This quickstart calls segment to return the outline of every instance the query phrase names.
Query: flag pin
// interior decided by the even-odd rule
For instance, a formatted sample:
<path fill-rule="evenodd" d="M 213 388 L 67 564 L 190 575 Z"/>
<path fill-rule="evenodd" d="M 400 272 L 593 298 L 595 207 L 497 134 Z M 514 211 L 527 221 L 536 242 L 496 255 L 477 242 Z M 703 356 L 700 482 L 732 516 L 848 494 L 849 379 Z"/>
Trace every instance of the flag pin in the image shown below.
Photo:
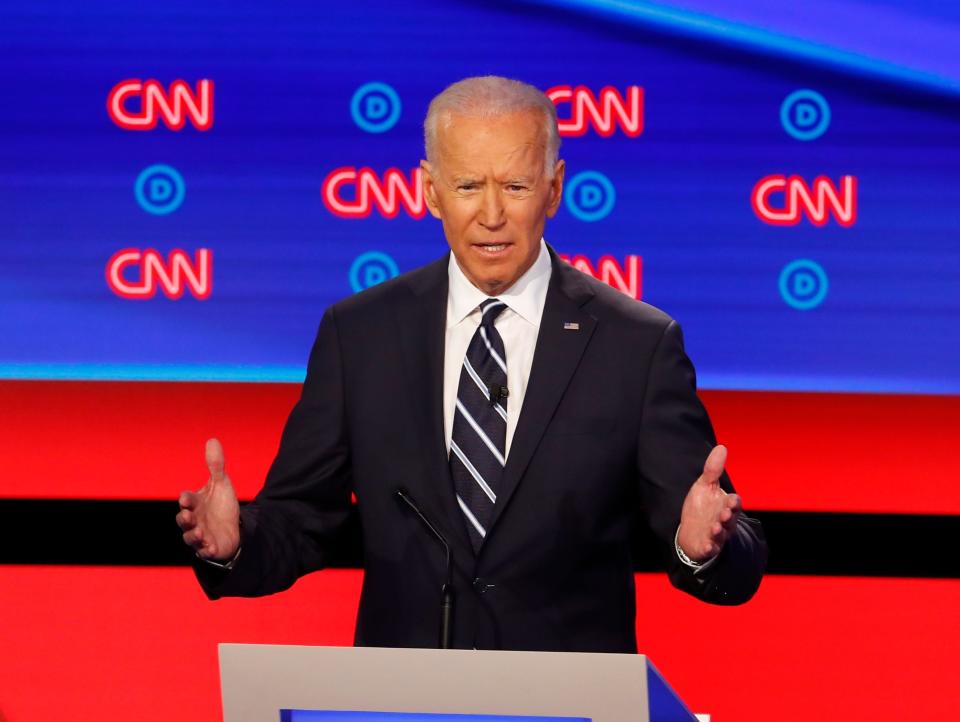
<path fill-rule="evenodd" d="M 580 325 L 576 322 L 564 322 L 563 326 L 564 330 L 580 330 Z"/>

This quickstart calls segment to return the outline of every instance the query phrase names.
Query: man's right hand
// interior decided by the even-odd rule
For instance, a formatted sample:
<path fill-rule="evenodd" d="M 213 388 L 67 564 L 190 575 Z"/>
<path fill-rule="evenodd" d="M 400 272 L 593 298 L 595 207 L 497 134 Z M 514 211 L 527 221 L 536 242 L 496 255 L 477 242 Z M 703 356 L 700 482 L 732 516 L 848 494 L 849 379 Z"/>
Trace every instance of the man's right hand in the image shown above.
<path fill-rule="evenodd" d="M 209 439 L 206 444 L 206 461 L 210 476 L 205 486 L 197 492 L 183 491 L 179 498 L 180 510 L 176 517 L 178 525 L 183 532 L 183 540 L 203 559 L 224 562 L 233 559 L 239 548 L 240 542 L 239 509 L 238 501 L 230 480 L 224 471 L 224 456 L 222 447 L 218 439 Z"/>

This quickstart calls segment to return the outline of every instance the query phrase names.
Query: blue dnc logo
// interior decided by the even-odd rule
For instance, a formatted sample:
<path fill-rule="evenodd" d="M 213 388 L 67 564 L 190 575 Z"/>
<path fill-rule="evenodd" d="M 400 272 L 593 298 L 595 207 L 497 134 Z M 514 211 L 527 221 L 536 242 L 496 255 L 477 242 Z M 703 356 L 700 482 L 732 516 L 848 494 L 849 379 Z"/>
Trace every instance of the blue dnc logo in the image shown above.
<path fill-rule="evenodd" d="M 377 251 L 370 251 L 362 254 L 354 260 L 349 270 L 349 282 L 353 292 L 359 292 L 397 276 L 400 272 L 396 263 L 388 254 Z"/>
<path fill-rule="evenodd" d="M 389 85 L 379 82 L 370 82 L 359 87 L 353 94 L 350 106 L 351 116 L 358 127 L 370 133 L 381 133 L 389 130 L 397 123 L 400 117 L 402 108 L 400 98 L 396 91 Z"/>
<path fill-rule="evenodd" d="M 602 219 L 609 215 L 614 206 L 616 198 L 615 188 L 610 180 L 600 172 L 594 171 L 585 171 L 575 175 L 567 184 L 565 195 L 565 203 L 569 212 L 580 220 L 590 222 Z"/>
<path fill-rule="evenodd" d="M 830 108 L 824 97 L 817 92 L 809 89 L 800 89 L 788 95 L 781 105 L 780 114 L 781 122 L 786 132 L 792 137 L 798 140 L 807 141 L 820 137 L 826 131 L 829 126 L 831 118 Z"/>
<path fill-rule="evenodd" d="M 185 197 L 185 186 L 183 178 L 177 170 L 170 166 L 161 164 L 156 164 L 148 167 L 139 174 L 136 180 L 134 189 L 136 200 L 143 210 L 156 215 L 163 215 L 171 213 L 179 208 Z"/>
<path fill-rule="evenodd" d="M 798 310 L 809 310 L 821 304 L 827 295 L 829 283 L 827 275 L 823 268 L 817 262 L 807 259 L 798 259 L 787 264 L 781 272 L 779 279 L 779 288 L 781 296 L 788 305 Z"/>

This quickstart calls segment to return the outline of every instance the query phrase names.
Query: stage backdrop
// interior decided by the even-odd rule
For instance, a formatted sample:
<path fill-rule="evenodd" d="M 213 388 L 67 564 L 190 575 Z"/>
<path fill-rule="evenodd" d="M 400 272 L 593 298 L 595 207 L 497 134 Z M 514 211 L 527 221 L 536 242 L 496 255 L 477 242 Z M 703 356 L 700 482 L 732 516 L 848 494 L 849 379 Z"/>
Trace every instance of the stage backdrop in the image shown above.
<path fill-rule="evenodd" d="M 933 717 L 951 708 L 948 649 L 959 643 L 960 573 L 954 557 L 960 494 L 953 479 L 960 425 L 960 11 L 941 2 L 815 0 L 796 10 L 760 0 L 467 2 L 164 2 L 38 2 L 4 5 L 0 19 L 0 528 L 0 719 L 162 719 L 184 714 L 213 720 L 218 714 L 213 641 L 350 642 L 359 571 L 327 573 L 276 600 L 209 604 L 193 585 L 172 519 L 179 490 L 203 484 L 202 447 L 206 436 L 220 435 L 242 497 L 250 498 L 259 486 L 302 376 L 320 317 L 329 304 L 444 255 L 441 225 L 427 212 L 419 182 L 423 119 L 430 97 L 464 76 L 498 73 L 542 88 L 557 106 L 567 170 L 564 201 L 545 238 L 568 262 L 633 297 L 659 306 L 679 321 L 738 487 L 771 534 L 773 572 L 754 604 L 739 610 L 706 609 L 661 589 L 661 577 L 639 575 L 640 643 L 695 707 L 718 720 L 805 720 L 828 707 L 850 721 Z M 708 671 L 686 653 L 698 644 L 698 628 L 730 625 L 739 645 Z M 914 660 L 906 672 L 883 653 Z M 355 548 L 342 566 L 359 564 Z"/>

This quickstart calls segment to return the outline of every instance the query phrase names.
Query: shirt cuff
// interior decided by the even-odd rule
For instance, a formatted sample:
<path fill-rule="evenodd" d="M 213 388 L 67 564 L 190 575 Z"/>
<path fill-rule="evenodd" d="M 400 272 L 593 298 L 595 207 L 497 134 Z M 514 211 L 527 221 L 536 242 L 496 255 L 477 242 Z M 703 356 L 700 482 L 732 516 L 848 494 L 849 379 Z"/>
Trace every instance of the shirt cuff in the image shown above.
<path fill-rule="evenodd" d="M 684 565 L 694 570 L 694 575 L 704 571 L 714 564 L 720 553 L 702 562 L 697 562 L 689 558 L 682 549 L 679 544 L 679 525 L 675 534 L 675 548 L 677 556 Z"/>
<path fill-rule="evenodd" d="M 197 553 L 197 558 L 209 565 L 226 570 L 232 570 L 242 551 L 242 546 L 237 548 L 237 550 L 234 556 L 225 562 L 218 562 L 214 560 L 202 558 Z"/>

